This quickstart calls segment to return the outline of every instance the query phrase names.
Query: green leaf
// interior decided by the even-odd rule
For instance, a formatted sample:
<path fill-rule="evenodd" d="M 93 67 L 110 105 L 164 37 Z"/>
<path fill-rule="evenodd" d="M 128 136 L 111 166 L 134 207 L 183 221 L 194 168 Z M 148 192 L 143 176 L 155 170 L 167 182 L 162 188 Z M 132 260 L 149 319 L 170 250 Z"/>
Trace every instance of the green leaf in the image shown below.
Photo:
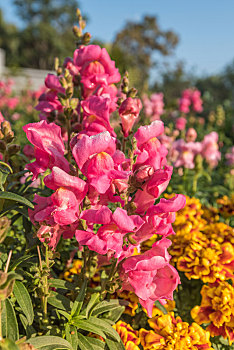
<path fill-rule="evenodd" d="M 94 350 L 94 349 L 90 343 L 85 336 L 84 336 L 80 333 L 78 333 L 78 344 L 80 349 L 83 350 Z"/>
<path fill-rule="evenodd" d="M 100 303 L 94 307 L 94 309 L 92 311 L 92 315 L 95 316 L 96 316 L 103 313 L 107 312 L 120 306 L 120 303 L 118 299 L 113 299 L 109 300 L 105 300 Z"/>
<path fill-rule="evenodd" d="M 125 350 L 125 346 L 123 345 L 122 341 L 118 342 L 108 339 L 106 339 L 106 343 L 108 347 L 109 350 Z"/>
<path fill-rule="evenodd" d="M 63 310 L 58 310 L 60 309 L 56 310 L 58 313 L 62 315 L 66 318 L 68 319 L 66 320 L 70 320 L 71 319 L 71 315 Z"/>
<path fill-rule="evenodd" d="M 32 210 L 34 207 L 34 205 L 27 199 L 23 197 L 18 195 L 18 194 L 10 192 L 3 191 L 1 192 L 0 193 L 0 199 L 4 199 L 16 201 L 21 203 L 31 208 Z"/>
<path fill-rule="evenodd" d="M 8 176 L 12 171 L 12 170 L 9 165 L 5 163 L 0 161 L 0 188 L 3 192 L 4 190 L 4 186 L 3 186 L 5 183 Z"/>
<path fill-rule="evenodd" d="M 71 339 L 70 343 L 71 343 L 74 350 L 77 350 L 78 346 L 78 335 L 77 330 L 75 326 L 70 326 L 71 334 Z"/>
<path fill-rule="evenodd" d="M 30 325 L 33 323 L 34 317 L 34 313 L 31 299 L 29 294 L 26 288 L 22 282 L 18 281 L 16 281 L 14 287 L 13 292 L 19 305 L 26 317 L 29 325 Z"/>
<path fill-rule="evenodd" d="M 92 345 L 95 350 L 101 350 L 105 348 L 105 343 L 102 341 L 98 339 L 90 337 L 87 336 L 86 339 L 87 337 L 89 341 Z"/>
<path fill-rule="evenodd" d="M 22 263 L 30 259 L 31 258 L 37 256 L 35 255 L 25 255 L 27 256 L 22 256 L 18 258 L 17 259 L 12 265 L 11 264 L 9 270 L 14 270 Z"/>
<path fill-rule="evenodd" d="M 165 307 L 157 300 L 158 301 L 154 301 L 156 302 L 154 303 L 157 308 L 161 311 L 164 313 L 162 314 L 167 314 L 167 311 Z"/>
<path fill-rule="evenodd" d="M 51 292 L 51 296 L 49 296 L 47 300 L 49 304 L 57 308 L 62 310 L 67 311 L 71 310 L 71 309 L 73 305 L 72 301 L 70 300 L 66 297 L 56 292 Z"/>
<path fill-rule="evenodd" d="M 95 293 L 93 294 L 92 294 L 89 302 L 85 310 L 85 314 L 87 318 L 89 314 L 89 312 L 97 302 L 99 298 L 100 294 L 99 293 Z"/>
<path fill-rule="evenodd" d="M 74 325 L 79 329 L 81 329 L 99 335 L 105 339 L 106 339 L 105 333 L 97 326 L 92 324 L 90 321 L 86 320 L 81 320 L 77 318 L 76 320 L 73 320 L 73 325 Z"/>
<path fill-rule="evenodd" d="M 49 281 L 50 287 L 53 287 L 59 289 L 71 290 L 75 290 L 76 288 L 76 286 L 74 284 L 64 280 L 58 279 L 50 279 Z"/>
<path fill-rule="evenodd" d="M 16 317 L 15 312 L 12 305 L 10 300 L 8 299 L 7 299 L 1 303 L 3 303 L 3 308 L 1 318 L 2 316 L 2 333 L 4 338 L 8 338 L 15 342 L 16 341 L 19 339 L 19 334 L 18 325 Z"/>
<path fill-rule="evenodd" d="M 90 323 L 95 326 L 99 328 L 101 330 L 106 334 L 112 338 L 118 341 L 120 341 L 120 339 L 119 335 L 115 330 L 109 323 L 102 319 L 101 319 L 91 316 L 89 319 Z"/>
<path fill-rule="evenodd" d="M 54 349 L 55 350 L 66 349 L 75 350 L 71 347 L 73 346 L 66 340 L 60 337 L 54 336 L 39 336 L 37 337 L 31 338 L 25 342 L 32 345 L 38 350 L 50 350 Z"/>
<path fill-rule="evenodd" d="M 109 320 L 107 321 L 112 321 L 112 324 L 116 323 L 118 321 L 125 309 L 125 307 L 120 305 L 116 306 L 116 307 L 111 309 L 108 313 L 103 316 L 105 318 Z"/>
<path fill-rule="evenodd" d="M 75 301 L 74 300 L 73 306 L 71 312 L 71 316 L 74 317 L 78 316 L 81 310 L 83 303 L 87 287 L 87 280 L 85 280 L 82 285 L 80 289 L 79 293 Z"/>

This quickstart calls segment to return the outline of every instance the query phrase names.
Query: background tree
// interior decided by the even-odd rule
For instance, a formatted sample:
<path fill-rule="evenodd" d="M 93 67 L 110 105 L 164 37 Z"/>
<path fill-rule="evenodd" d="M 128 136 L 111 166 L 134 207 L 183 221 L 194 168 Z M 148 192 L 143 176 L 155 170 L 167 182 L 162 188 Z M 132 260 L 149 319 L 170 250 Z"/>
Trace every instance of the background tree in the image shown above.
<path fill-rule="evenodd" d="M 130 74 L 130 76 L 137 77 L 139 86 L 142 90 L 147 88 L 148 80 L 151 68 L 156 65 L 155 53 L 159 53 L 164 56 L 170 55 L 173 51 L 178 43 L 178 37 L 172 30 L 165 31 L 160 28 L 157 18 L 153 16 L 145 16 L 140 23 L 131 22 L 127 22 L 123 30 L 116 35 L 111 52 L 113 58 L 115 59 L 120 70 L 125 70 L 128 63 L 130 62 L 134 74 Z M 124 62 L 118 61 L 123 59 L 124 56 Z M 137 71 L 140 76 L 136 76 Z"/>
<path fill-rule="evenodd" d="M 72 26 L 76 21 L 76 10 L 78 6 L 77 0 L 14 0 L 14 4 L 18 13 L 19 17 L 23 20 L 24 26 L 19 35 L 20 39 L 19 52 L 18 51 L 20 67 L 21 66 L 44 69 L 49 69 L 53 68 L 54 57 L 58 57 L 62 59 L 67 55 L 71 55 L 75 47 L 75 42 L 72 30 Z"/>

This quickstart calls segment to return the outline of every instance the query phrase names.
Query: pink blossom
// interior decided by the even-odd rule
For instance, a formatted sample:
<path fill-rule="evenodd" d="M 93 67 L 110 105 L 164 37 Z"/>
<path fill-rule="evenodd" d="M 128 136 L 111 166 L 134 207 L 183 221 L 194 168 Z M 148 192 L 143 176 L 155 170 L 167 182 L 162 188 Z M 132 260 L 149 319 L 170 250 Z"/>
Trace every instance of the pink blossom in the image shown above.
<path fill-rule="evenodd" d="M 167 248 L 171 245 L 171 241 L 164 238 L 154 244 L 150 250 L 140 255 L 133 256 L 126 259 L 123 263 L 120 272 L 120 277 L 122 280 L 122 289 L 133 292 L 138 296 L 140 302 L 147 310 L 149 317 L 152 317 L 152 311 L 155 300 L 173 299 L 173 293 L 180 281 L 178 273 L 174 267 L 169 264 L 170 256 L 167 251 Z"/>
<path fill-rule="evenodd" d="M 125 138 L 126 137 L 127 137 L 139 115 L 142 105 L 140 99 L 134 99 L 130 97 L 128 97 L 128 98 L 124 100 L 120 106 L 119 110 L 119 114 L 121 119 L 122 130 Z"/>
<path fill-rule="evenodd" d="M 209 134 L 205 135 L 205 136 L 202 142 L 202 149 L 201 153 L 207 162 L 212 168 L 217 166 L 218 162 L 221 158 L 221 154 L 219 150 L 218 143 L 218 136 L 217 132 L 214 132 L 214 131 Z"/>
<path fill-rule="evenodd" d="M 96 88 L 102 86 L 107 86 L 111 84 L 119 82 L 121 77 L 117 68 L 115 68 L 115 62 L 111 60 L 108 53 L 105 48 L 102 48 L 97 45 L 91 45 L 87 46 L 84 46 L 74 51 L 74 63 L 77 67 L 80 73 L 81 77 L 81 82 L 84 87 L 84 93 L 85 97 L 93 93 Z"/>
<path fill-rule="evenodd" d="M 195 129 L 193 128 L 189 128 L 186 133 L 186 141 L 189 142 L 193 142 L 195 141 L 197 137 L 197 133 Z"/>
<path fill-rule="evenodd" d="M 155 93 L 151 95 L 149 99 L 147 95 L 145 95 L 143 96 L 143 100 L 144 110 L 147 117 L 150 117 L 151 121 L 157 120 L 161 118 L 160 117 L 164 112 L 164 106 L 163 97 L 163 93 Z"/>
<path fill-rule="evenodd" d="M 186 126 L 187 120 L 185 118 L 181 117 L 177 119 L 176 122 L 176 129 L 180 130 L 184 130 Z"/>
<path fill-rule="evenodd" d="M 93 250 L 100 254 L 114 253 L 116 258 L 122 254 L 123 238 L 126 233 L 133 232 L 139 228 L 144 222 L 139 216 L 135 215 L 128 216 L 126 211 L 121 208 L 117 208 L 113 214 L 108 207 L 103 206 L 99 209 L 89 209 L 83 212 L 80 217 L 87 222 L 89 228 L 85 231 L 81 230 L 76 230 L 75 236 L 78 242 L 82 245 L 87 245 L 91 251 Z M 90 224 L 95 224 L 94 223 L 102 224 L 95 235 Z"/>
<path fill-rule="evenodd" d="M 62 231 L 59 225 L 52 226 L 48 226 L 42 225 L 37 232 L 37 236 L 41 242 L 45 243 L 49 246 L 51 250 L 55 250 L 56 247 L 60 239 L 62 232 Z"/>
<path fill-rule="evenodd" d="M 46 78 L 45 79 L 45 85 L 47 88 L 52 90 L 56 92 L 64 94 L 65 92 L 65 88 L 62 87 L 60 81 L 59 82 L 59 77 L 54 75 L 55 74 L 48 74 Z"/>
<path fill-rule="evenodd" d="M 64 158 L 65 147 L 61 135 L 61 128 L 53 123 L 48 124 L 45 120 L 37 123 L 31 123 L 24 126 L 23 129 L 26 133 L 28 139 L 35 147 L 35 155 L 36 161 L 27 165 L 26 168 L 30 170 L 33 174 L 34 179 L 48 168 L 52 168 L 53 166 L 57 166 L 64 169 L 68 173 L 70 169 L 68 161 Z"/>

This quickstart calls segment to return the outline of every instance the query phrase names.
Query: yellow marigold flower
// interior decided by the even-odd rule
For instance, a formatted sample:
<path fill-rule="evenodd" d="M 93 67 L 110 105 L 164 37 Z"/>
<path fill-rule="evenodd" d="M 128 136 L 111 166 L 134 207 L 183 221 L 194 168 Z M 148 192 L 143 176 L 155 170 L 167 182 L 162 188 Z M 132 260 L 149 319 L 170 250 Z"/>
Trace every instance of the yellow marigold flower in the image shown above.
<path fill-rule="evenodd" d="M 140 340 L 138 336 L 138 331 L 133 330 L 133 328 L 128 324 L 122 321 L 118 321 L 117 324 L 113 325 L 113 327 L 118 333 L 124 345 L 126 350 L 140 350 L 138 346 L 136 346 L 140 344 Z"/>
<path fill-rule="evenodd" d="M 118 299 L 119 298 L 121 298 L 126 300 L 130 303 L 126 306 L 125 305 L 125 309 L 124 313 L 128 314 L 131 316 L 135 316 L 136 312 L 136 311 L 138 308 L 138 298 L 133 292 L 125 291 L 120 291 L 122 292 L 117 292 Z"/>
<path fill-rule="evenodd" d="M 166 315 L 157 316 L 153 318 L 148 321 L 150 326 L 153 330 L 147 331 L 149 330 L 141 329 L 139 332 L 140 340 L 144 350 L 191 350 L 197 350 L 201 349 L 206 350 L 212 350 L 210 340 L 209 341 L 210 336 L 209 332 L 202 329 L 198 324 L 194 323 L 193 322 L 190 326 L 187 322 L 183 322 L 180 317 L 175 318 L 173 312 Z"/>
<path fill-rule="evenodd" d="M 205 226 L 205 228 L 201 231 L 210 239 L 212 239 L 220 243 L 229 242 L 232 244 L 234 244 L 234 229 L 228 225 L 224 223 L 220 222 L 216 223 L 213 223 L 209 225 Z"/>
<path fill-rule="evenodd" d="M 78 274 L 82 273 L 81 272 L 82 266 L 82 261 L 80 260 L 73 260 L 72 265 L 72 267 L 68 269 L 68 270 L 64 272 L 63 278 L 67 280 L 68 281 L 72 282 L 72 276 Z"/>
<path fill-rule="evenodd" d="M 203 207 L 203 211 L 202 218 L 206 220 L 209 223 L 214 223 L 219 221 L 219 211 L 218 209 L 213 207 L 208 207 L 210 208 Z"/>
<path fill-rule="evenodd" d="M 220 206 L 219 210 L 221 214 L 222 215 L 226 218 L 229 217 L 234 216 L 234 193 L 231 198 L 226 197 L 228 196 L 223 196 L 223 197 L 217 200 L 217 204 L 221 205 Z"/>
<path fill-rule="evenodd" d="M 195 321 L 199 324 L 208 323 L 207 331 L 208 330 L 212 336 L 218 336 L 222 335 L 224 338 L 228 338 L 230 345 L 234 340 L 234 287 L 226 281 L 210 285 L 203 285 L 201 292 L 202 298 L 200 306 L 195 306 L 191 311 L 191 315 Z"/>

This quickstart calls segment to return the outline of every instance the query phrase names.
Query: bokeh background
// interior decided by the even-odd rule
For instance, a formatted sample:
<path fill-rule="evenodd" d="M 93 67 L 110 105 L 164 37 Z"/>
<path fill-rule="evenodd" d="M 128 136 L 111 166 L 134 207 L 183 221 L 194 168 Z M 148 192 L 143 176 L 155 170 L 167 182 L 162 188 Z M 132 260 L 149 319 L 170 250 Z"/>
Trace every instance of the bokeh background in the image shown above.
<path fill-rule="evenodd" d="M 100 0 L 9 0 L 5 1 L 1 0 L 0 25 L 0 47 L 6 52 L 6 66 L 15 69 L 21 67 L 53 70 L 55 55 L 61 59 L 72 54 L 75 44 L 72 27 L 76 22 L 76 8 L 79 7 L 87 20 L 86 30 L 92 34 L 92 41 L 106 47 L 122 73 L 128 69 L 132 83 L 142 92 L 147 90 L 164 92 L 168 100 L 178 95 L 185 87 L 195 85 L 203 94 L 208 91 L 218 103 L 234 100 L 234 24 L 233 20 L 234 10 L 234 2 L 230 0 L 221 1 L 217 0 L 197 1 L 150 0 L 140 1 L 120 0 L 116 1 Z"/>

